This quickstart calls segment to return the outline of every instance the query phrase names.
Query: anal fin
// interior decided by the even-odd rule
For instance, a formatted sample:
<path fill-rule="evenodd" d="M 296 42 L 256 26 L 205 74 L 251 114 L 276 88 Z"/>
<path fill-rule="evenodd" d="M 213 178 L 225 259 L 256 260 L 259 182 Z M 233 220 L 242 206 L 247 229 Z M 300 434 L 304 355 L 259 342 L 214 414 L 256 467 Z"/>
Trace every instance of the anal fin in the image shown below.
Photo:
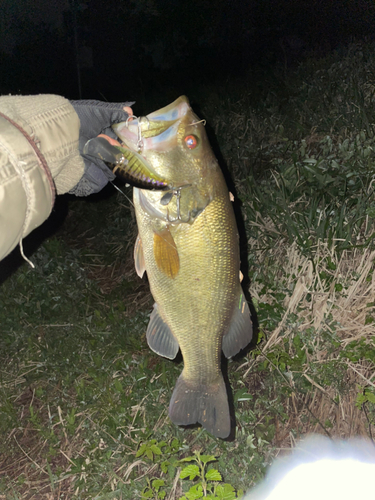
<path fill-rule="evenodd" d="M 174 359 L 179 351 L 179 345 L 177 340 L 168 326 L 161 317 L 158 311 L 157 304 L 154 304 L 154 308 L 151 314 L 146 334 L 147 341 L 151 349 L 158 354 L 170 359 Z"/>
<path fill-rule="evenodd" d="M 232 357 L 249 344 L 252 338 L 253 332 L 252 323 L 248 304 L 241 288 L 238 298 L 238 302 L 234 311 L 228 332 L 223 336 L 222 348 L 224 355 L 228 358 Z"/>

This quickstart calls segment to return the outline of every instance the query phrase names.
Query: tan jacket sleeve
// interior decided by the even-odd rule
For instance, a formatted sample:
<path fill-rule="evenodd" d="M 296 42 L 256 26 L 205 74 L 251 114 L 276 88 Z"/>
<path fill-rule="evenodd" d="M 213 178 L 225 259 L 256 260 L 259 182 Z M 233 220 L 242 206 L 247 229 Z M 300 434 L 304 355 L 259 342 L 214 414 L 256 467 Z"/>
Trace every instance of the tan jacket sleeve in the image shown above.
<path fill-rule="evenodd" d="M 39 95 L 35 96 L 0 96 L 0 261 L 19 243 L 22 251 L 22 239 L 46 220 L 51 212 L 56 194 L 62 194 L 70 190 L 78 183 L 84 172 L 84 163 L 79 153 L 78 146 L 80 121 L 69 101 L 62 97 L 53 95 Z"/>

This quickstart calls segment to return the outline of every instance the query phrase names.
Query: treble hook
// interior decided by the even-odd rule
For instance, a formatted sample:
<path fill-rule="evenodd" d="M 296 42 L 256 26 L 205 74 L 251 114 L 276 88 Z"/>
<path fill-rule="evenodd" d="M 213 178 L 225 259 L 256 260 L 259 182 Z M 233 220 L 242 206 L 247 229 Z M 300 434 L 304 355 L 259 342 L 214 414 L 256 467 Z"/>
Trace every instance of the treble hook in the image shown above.
<path fill-rule="evenodd" d="M 183 187 L 188 187 L 186 186 L 182 186 L 178 188 L 173 190 L 172 193 L 176 198 L 176 218 L 172 219 L 169 215 L 169 211 L 167 207 L 167 221 L 171 223 L 182 222 L 182 223 L 186 223 L 190 221 L 191 216 L 191 212 L 189 210 L 187 219 L 185 221 L 181 216 L 180 209 L 180 205 L 181 191 Z"/>
<path fill-rule="evenodd" d="M 125 125 L 128 129 L 129 127 L 129 121 L 136 119 L 137 119 L 139 118 L 135 115 L 129 115 L 126 120 Z"/>
<path fill-rule="evenodd" d="M 142 152 L 144 145 L 144 143 L 142 135 L 142 122 L 143 120 L 147 120 L 147 130 L 149 130 L 150 124 L 149 120 L 147 116 L 142 117 L 138 117 L 134 115 L 129 115 L 126 121 L 126 127 L 129 128 L 129 121 L 135 119 L 139 120 L 138 121 L 137 128 L 137 136 L 138 134 L 137 142 L 136 147 L 137 145 L 137 152 L 140 153 Z"/>
<path fill-rule="evenodd" d="M 149 130 L 150 124 L 148 117 L 144 116 L 146 117 L 141 117 L 139 118 L 138 127 L 138 135 L 137 148 L 137 152 L 140 153 L 142 152 L 144 146 L 144 142 L 142 136 L 142 121 L 143 119 L 147 120 L 147 130 Z"/>

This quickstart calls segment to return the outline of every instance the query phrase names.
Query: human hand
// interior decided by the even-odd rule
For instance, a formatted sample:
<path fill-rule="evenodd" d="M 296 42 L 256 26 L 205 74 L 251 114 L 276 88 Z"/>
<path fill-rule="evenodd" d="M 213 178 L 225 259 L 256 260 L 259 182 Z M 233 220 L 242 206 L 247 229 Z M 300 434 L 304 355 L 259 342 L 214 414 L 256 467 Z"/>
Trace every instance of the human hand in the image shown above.
<path fill-rule="evenodd" d="M 79 149 L 85 163 L 85 170 L 83 175 L 78 184 L 68 192 L 77 196 L 87 196 L 91 194 L 99 192 L 109 181 L 116 177 L 100 158 L 84 155 L 83 150 L 84 146 L 88 140 L 98 136 L 108 136 L 108 140 L 117 138 L 111 127 L 112 124 L 126 120 L 132 113 L 131 106 L 134 102 L 116 103 L 110 103 L 94 100 L 79 100 L 77 101 L 70 101 L 76 112 L 80 120 L 80 128 Z"/>

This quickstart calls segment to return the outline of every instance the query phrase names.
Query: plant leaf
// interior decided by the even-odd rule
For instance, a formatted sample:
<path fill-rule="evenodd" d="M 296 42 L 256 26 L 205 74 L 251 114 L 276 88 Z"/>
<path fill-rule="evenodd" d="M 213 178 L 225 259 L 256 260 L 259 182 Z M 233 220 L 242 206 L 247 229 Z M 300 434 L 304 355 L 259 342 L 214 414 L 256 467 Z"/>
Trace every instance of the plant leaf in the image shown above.
<path fill-rule="evenodd" d="M 215 461 L 217 460 L 215 456 L 211 455 L 202 455 L 198 458 L 200 458 L 201 462 L 205 464 L 209 462 Z"/>
<path fill-rule="evenodd" d="M 368 401 L 372 403 L 375 403 L 375 394 L 374 394 L 371 392 L 367 390 L 365 390 L 365 395 Z"/>
<path fill-rule="evenodd" d="M 154 444 L 150 447 L 150 448 L 155 455 L 161 455 L 162 453 L 159 447 Z"/>
<path fill-rule="evenodd" d="M 141 498 L 144 499 L 151 498 L 153 497 L 153 493 L 151 489 L 147 488 L 147 492 L 145 489 L 141 494 Z"/>
<path fill-rule="evenodd" d="M 218 470 L 214 469 L 211 469 L 207 471 L 205 475 L 206 479 L 212 481 L 222 481 L 222 477 Z"/>
<path fill-rule="evenodd" d="M 190 480 L 192 480 L 196 477 L 199 476 L 199 468 L 198 466 L 194 464 L 191 464 L 187 466 L 181 471 L 180 478 L 183 479 L 187 477 L 189 477 Z"/>
<path fill-rule="evenodd" d="M 169 465 L 170 465 L 170 462 L 168 460 L 161 462 L 161 469 L 163 473 L 167 473 Z"/>
<path fill-rule="evenodd" d="M 236 498 L 236 494 L 234 488 L 229 484 L 225 483 L 224 485 L 218 485 L 216 489 L 216 498 L 222 500 L 233 500 Z"/>
<path fill-rule="evenodd" d="M 165 482 L 165 481 L 160 479 L 156 479 L 152 481 L 152 486 L 157 492 L 160 488 L 160 487 L 164 486 Z"/>
<path fill-rule="evenodd" d="M 194 500 L 199 499 L 203 497 L 203 489 L 201 484 L 199 484 L 191 487 L 187 493 L 185 494 L 187 499 L 188 500 Z"/>
<path fill-rule="evenodd" d="M 141 456 L 145 453 L 146 447 L 147 447 L 145 443 L 143 444 L 142 444 L 136 454 L 136 458 L 140 457 Z"/>

